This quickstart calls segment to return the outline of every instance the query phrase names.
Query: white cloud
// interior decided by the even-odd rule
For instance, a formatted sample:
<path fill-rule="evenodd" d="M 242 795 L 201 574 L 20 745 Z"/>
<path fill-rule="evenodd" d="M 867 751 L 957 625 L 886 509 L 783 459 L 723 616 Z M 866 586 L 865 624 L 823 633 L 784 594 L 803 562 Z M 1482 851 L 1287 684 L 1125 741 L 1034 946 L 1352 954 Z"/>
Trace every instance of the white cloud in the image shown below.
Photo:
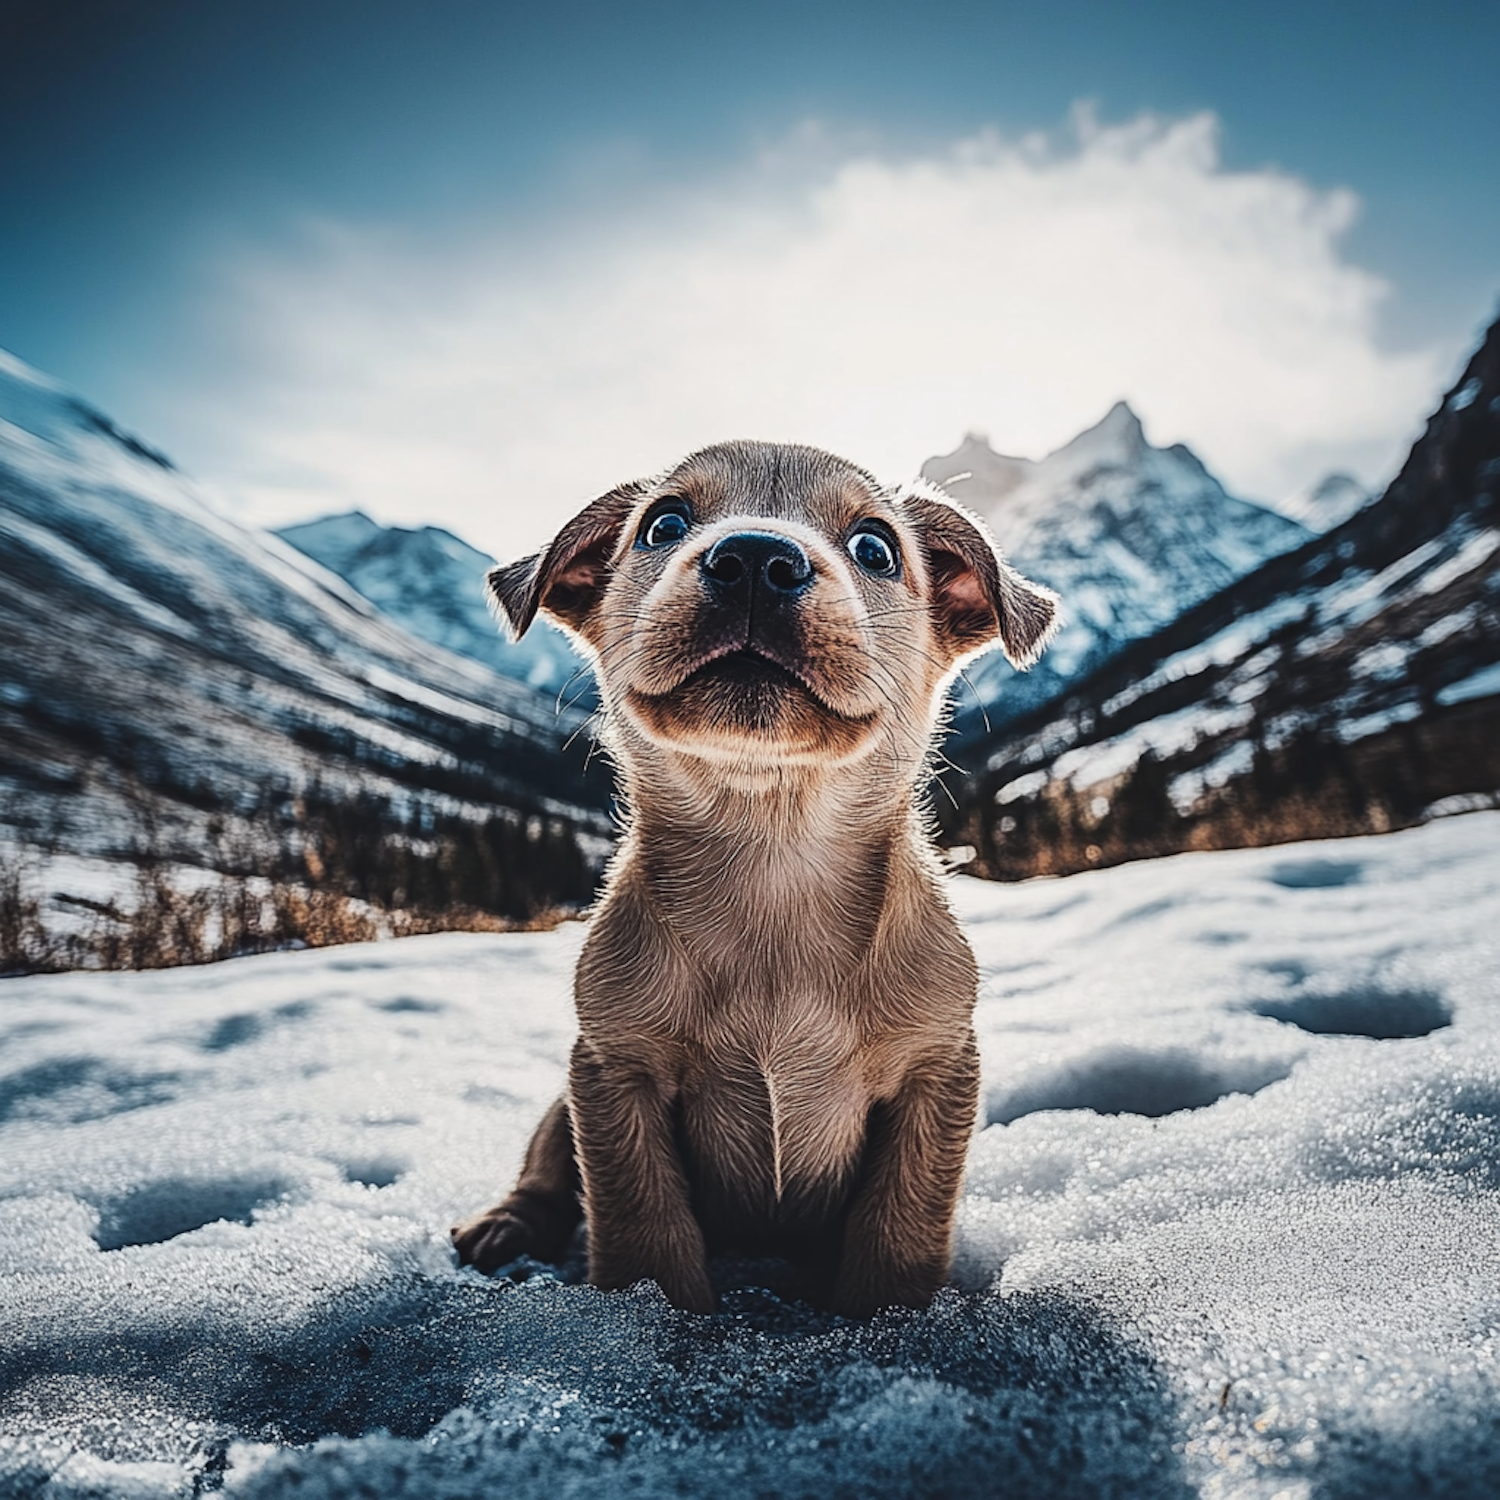
<path fill-rule="evenodd" d="M 356 503 L 392 521 L 435 520 L 507 555 L 530 547 L 597 491 L 722 437 L 761 436 L 819 443 L 897 479 L 977 426 L 1002 450 L 1037 455 L 1065 441 L 1123 395 L 1138 409 L 1154 442 L 1187 441 L 1233 490 L 1273 498 L 1339 465 L 1374 483 L 1400 459 L 1456 350 L 1389 353 L 1375 337 L 1383 283 L 1341 257 L 1340 238 L 1358 207 L 1348 191 L 1321 192 L 1281 170 L 1224 170 L 1212 115 L 1101 128 L 1081 113 L 1069 144 L 988 134 L 921 157 L 835 149 L 799 136 L 738 178 L 665 194 L 649 207 L 534 227 L 526 237 L 498 229 L 442 245 L 325 225 L 302 256 L 240 263 L 226 295 L 228 351 L 241 371 L 234 390 L 200 392 L 202 418 L 238 438 L 218 475 L 266 522 Z"/>

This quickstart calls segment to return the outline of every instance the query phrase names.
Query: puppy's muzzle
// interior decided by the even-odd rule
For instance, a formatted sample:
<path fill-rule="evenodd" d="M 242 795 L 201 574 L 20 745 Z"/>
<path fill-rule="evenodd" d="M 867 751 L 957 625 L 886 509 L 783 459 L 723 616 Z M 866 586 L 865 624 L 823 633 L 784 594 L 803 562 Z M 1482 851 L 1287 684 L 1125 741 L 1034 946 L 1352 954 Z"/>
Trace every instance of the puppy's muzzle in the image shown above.
<path fill-rule="evenodd" d="M 788 536 L 762 531 L 744 531 L 721 537 L 703 556 L 699 565 L 712 595 L 725 606 L 748 606 L 752 618 L 768 609 L 777 609 L 807 590 L 814 580 L 814 569 L 804 549 Z"/>
<path fill-rule="evenodd" d="M 799 542 L 782 533 L 765 530 L 743 530 L 720 537 L 698 560 L 704 595 L 698 640 L 712 661 L 732 654 L 775 664 L 809 686 L 806 677 L 806 622 L 800 619 L 798 605 L 817 579 L 811 559 Z"/>
<path fill-rule="evenodd" d="M 843 591 L 819 588 L 830 578 L 830 563 L 795 535 L 751 523 L 706 540 L 668 575 L 659 612 L 641 632 L 644 653 L 631 662 L 636 675 L 625 700 L 640 723 L 665 742 L 715 746 L 743 756 L 805 754 L 827 761 L 865 750 L 882 704 L 869 684 L 867 643 L 856 608 Z"/>

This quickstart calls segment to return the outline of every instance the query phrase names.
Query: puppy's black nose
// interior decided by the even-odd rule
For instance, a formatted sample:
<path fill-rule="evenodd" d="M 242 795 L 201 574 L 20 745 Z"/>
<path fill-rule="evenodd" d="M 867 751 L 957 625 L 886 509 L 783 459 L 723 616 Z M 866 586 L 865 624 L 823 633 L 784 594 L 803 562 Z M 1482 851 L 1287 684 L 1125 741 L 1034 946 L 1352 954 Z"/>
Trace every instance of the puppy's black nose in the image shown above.
<path fill-rule="evenodd" d="M 722 537 L 703 557 L 701 567 L 706 578 L 720 590 L 730 591 L 747 586 L 758 593 L 763 587 L 773 596 L 793 596 L 805 590 L 813 579 L 813 570 L 807 555 L 797 543 L 785 536 L 769 532 L 747 531 Z"/>

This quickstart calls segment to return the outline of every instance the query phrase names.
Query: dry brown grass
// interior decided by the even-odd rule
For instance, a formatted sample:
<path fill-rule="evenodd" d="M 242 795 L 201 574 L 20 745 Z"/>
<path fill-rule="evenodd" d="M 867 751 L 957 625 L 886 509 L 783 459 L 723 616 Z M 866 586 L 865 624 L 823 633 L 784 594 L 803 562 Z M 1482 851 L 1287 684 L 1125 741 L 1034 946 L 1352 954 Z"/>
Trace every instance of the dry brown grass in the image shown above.
<path fill-rule="evenodd" d="M 524 919 L 509 919 L 471 907 L 458 906 L 439 913 L 416 911 L 399 911 L 388 914 L 391 927 L 391 936 L 412 936 L 448 931 L 482 932 L 487 933 L 549 931 L 580 914 L 576 909 L 557 907 L 546 908 Z"/>
<path fill-rule="evenodd" d="M 465 905 L 439 910 L 384 910 L 340 892 L 224 875 L 188 879 L 154 860 L 136 865 L 130 898 L 99 902 L 74 899 L 69 904 L 81 915 L 70 922 L 48 924 L 46 905 L 40 893 L 41 871 L 17 859 L 0 866 L 0 975 L 72 969 L 153 969 L 215 962 L 252 953 L 332 946 L 443 931 L 537 931 L 553 927 L 573 913 L 556 907 L 525 920 L 511 920 Z"/>

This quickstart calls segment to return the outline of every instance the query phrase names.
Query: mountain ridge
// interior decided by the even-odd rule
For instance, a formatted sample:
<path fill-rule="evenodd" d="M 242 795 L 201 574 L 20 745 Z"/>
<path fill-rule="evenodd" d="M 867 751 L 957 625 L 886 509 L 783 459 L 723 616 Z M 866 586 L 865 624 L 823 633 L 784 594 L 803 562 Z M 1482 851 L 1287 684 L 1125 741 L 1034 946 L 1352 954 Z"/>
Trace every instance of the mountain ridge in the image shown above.
<path fill-rule="evenodd" d="M 973 844 L 983 873 L 1005 876 L 1051 873 L 1183 849 L 1384 831 L 1453 807 L 1489 805 L 1500 790 L 1500 376 L 1500 328 L 1493 325 L 1382 496 L 1299 548 L 1270 560 L 1074 684 L 1067 694 L 955 756 L 975 772 L 974 781 L 954 790 L 962 809 L 948 818 L 951 837 Z"/>
<path fill-rule="evenodd" d="M 592 708 L 596 700 L 589 667 L 560 631 L 541 619 L 522 641 L 511 640 L 490 611 L 484 592 L 483 577 L 496 561 L 444 528 L 382 526 L 357 509 L 278 528 L 275 535 L 326 568 L 417 637 L 480 662 L 497 673 L 545 693 L 563 696 L 571 705 Z"/>
<path fill-rule="evenodd" d="M 0 842 L 71 855 L 221 868 L 226 863 L 277 878 L 315 879 L 314 864 L 358 894 L 392 902 L 422 887 L 435 902 L 462 888 L 515 914 L 562 899 L 585 900 L 610 831 L 606 779 L 583 775 L 584 746 L 565 747 L 583 721 L 545 696 L 408 634 L 357 593 L 277 538 L 245 529 L 220 512 L 169 462 L 58 383 L 9 356 L 0 366 L 0 631 Z"/>
<path fill-rule="evenodd" d="M 1011 561 L 1026 575 L 1053 588 L 1063 600 L 1063 626 L 1039 664 L 1020 675 L 996 656 L 982 658 L 966 672 L 978 704 L 959 699 L 955 721 L 960 744 L 1055 698 L 1130 642 L 1154 633 L 1177 615 L 1263 562 L 1308 540 L 1307 527 L 1269 508 L 1230 495 L 1187 446 L 1154 447 L 1129 403 L 1119 401 L 1096 423 L 1039 461 L 997 454 L 974 432 L 952 453 L 927 460 L 921 473 L 986 521 Z"/>

